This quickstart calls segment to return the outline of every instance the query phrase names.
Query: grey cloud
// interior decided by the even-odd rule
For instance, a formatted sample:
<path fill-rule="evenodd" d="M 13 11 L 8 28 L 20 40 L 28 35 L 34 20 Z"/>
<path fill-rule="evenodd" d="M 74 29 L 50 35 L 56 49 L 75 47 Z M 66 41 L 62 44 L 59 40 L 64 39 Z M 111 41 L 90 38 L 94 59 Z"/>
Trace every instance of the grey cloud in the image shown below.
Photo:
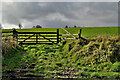
<path fill-rule="evenodd" d="M 32 26 L 36 24 L 36 25 L 39 24 L 43 25 L 45 27 L 61 27 L 67 25 L 77 25 L 81 26 L 82 25 L 92 26 L 97 25 L 117 25 L 117 13 L 118 15 L 117 8 L 117 2 L 58 2 L 60 3 L 56 2 L 14 2 L 10 4 L 4 3 L 3 4 L 3 9 L 2 14 L 3 12 L 2 20 L 3 18 L 3 23 L 9 24 L 13 24 L 18 25 L 20 23 L 24 23 L 26 27 L 28 26 Z M 56 18 L 55 14 L 59 14 Z M 50 16 L 48 15 L 53 14 Z M 54 18 L 54 20 L 51 19 Z M 27 22 L 24 22 L 25 21 Z"/>
<path fill-rule="evenodd" d="M 1 0 L 4 2 L 118 2 L 120 0 L 9 0 L 5 1 L 7 0 Z"/>
<path fill-rule="evenodd" d="M 44 26 L 48 28 L 49 28 L 50 25 L 52 28 L 60 27 L 59 28 L 66 26 L 64 25 L 67 25 L 71 23 L 64 22 L 60 20 L 52 21 L 47 21 L 46 19 L 47 23 L 46 22 Z M 54 23 L 54 27 L 53 25 Z"/>

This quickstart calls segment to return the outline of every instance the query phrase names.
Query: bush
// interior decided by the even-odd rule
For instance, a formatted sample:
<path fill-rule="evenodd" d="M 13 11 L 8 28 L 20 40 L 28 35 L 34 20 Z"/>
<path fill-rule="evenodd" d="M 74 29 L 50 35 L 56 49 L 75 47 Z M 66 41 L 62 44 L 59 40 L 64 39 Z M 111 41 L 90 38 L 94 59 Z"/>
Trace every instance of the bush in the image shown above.
<path fill-rule="evenodd" d="M 116 72 L 120 72 L 120 62 L 116 62 L 112 65 L 111 70 Z"/>
<path fill-rule="evenodd" d="M 65 27 L 66 28 L 68 28 L 67 24 Z"/>
<path fill-rule="evenodd" d="M 42 28 L 42 26 L 38 25 L 37 24 L 36 28 Z"/>
<path fill-rule="evenodd" d="M 109 62 L 105 62 L 103 63 L 102 63 L 97 66 L 98 70 L 102 70 L 103 69 L 105 71 L 109 71 L 112 65 L 113 64 Z"/>
<path fill-rule="evenodd" d="M 91 74 L 91 78 L 99 78 L 100 76 L 98 72 L 94 72 Z"/>
<path fill-rule="evenodd" d="M 14 41 L 8 37 L 7 36 L 5 40 L 2 40 L 2 54 L 4 59 L 5 57 L 9 51 L 13 49 L 14 48 L 19 48 L 19 45 L 15 42 L 17 41 Z"/>

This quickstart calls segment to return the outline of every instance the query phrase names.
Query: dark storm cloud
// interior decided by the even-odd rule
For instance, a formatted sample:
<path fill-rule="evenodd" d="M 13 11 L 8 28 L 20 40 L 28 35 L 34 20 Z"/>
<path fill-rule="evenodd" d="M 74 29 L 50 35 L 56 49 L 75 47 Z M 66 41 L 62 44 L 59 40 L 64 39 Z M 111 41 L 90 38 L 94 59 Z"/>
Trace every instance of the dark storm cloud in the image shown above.
<path fill-rule="evenodd" d="M 3 7 L 2 11 L 3 15 L 2 14 L 3 24 L 12 24 L 17 25 L 20 23 L 24 24 L 25 27 L 31 27 L 31 26 L 39 24 L 45 27 L 62 27 L 66 25 L 72 25 L 70 26 L 77 25 L 79 26 L 84 25 L 88 26 L 103 25 L 117 25 L 117 19 L 118 15 L 117 8 L 117 2 L 15 2 L 11 3 L 3 3 Z"/>

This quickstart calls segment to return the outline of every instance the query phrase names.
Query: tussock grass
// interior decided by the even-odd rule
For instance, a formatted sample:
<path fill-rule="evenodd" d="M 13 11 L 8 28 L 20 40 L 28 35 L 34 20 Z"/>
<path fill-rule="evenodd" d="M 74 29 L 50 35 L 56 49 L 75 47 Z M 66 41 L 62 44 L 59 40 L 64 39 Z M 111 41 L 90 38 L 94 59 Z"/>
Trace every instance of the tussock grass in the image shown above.
<path fill-rule="evenodd" d="M 61 43 L 53 45 L 37 45 L 27 46 L 23 49 L 27 52 L 23 55 L 19 61 L 21 61 L 21 66 L 29 67 L 33 67 L 32 69 L 36 72 L 42 74 L 40 75 L 44 75 L 46 77 L 54 77 L 58 78 L 59 75 L 59 77 L 63 77 L 74 78 L 72 77 L 81 78 L 107 78 L 111 77 L 120 78 L 120 64 L 119 66 L 120 60 L 120 43 L 119 36 L 113 36 L 115 37 L 109 36 L 98 36 L 98 37 L 90 39 L 90 38 L 86 40 L 87 41 L 81 39 L 75 40 L 66 41 L 66 43 L 65 44 Z M 8 61 L 7 63 L 7 58 L 4 62 L 4 64 L 11 63 Z M 8 69 L 10 65 L 7 65 L 7 67 Z M 14 65 L 17 63 L 13 62 Z M 105 73 L 107 74 L 102 74 Z M 115 74 L 110 74 L 113 73 Z M 19 65 L 18 63 L 17 65 Z M 34 67 L 33 65 L 34 63 Z M 67 76 L 64 76 L 65 75 Z"/>
<path fill-rule="evenodd" d="M 18 48 L 19 46 L 16 42 L 14 38 L 14 40 L 8 37 L 7 37 L 3 40 L 2 41 L 2 54 L 4 59 L 5 55 L 7 55 L 8 52 L 13 48 Z"/>

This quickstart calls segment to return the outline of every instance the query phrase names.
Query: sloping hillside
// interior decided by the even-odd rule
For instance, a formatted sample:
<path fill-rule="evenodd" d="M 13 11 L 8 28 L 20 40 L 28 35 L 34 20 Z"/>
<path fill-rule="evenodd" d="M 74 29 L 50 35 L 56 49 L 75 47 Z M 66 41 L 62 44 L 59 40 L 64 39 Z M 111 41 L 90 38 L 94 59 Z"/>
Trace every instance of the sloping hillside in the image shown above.
<path fill-rule="evenodd" d="M 11 71 L 16 71 L 16 72 L 21 69 L 21 73 L 22 69 L 26 69 L 26 72 L 23 73 L 25 74 L 20 76 L 25 77 L 30 77 L 29 75 L 40 77 L 49 78 L 101 78 L 120 78 L 120 37 L 118 36 L 114 37 L 106 36 L 100 36 L 96 38 L 87 39 L 86 41 L 81 39 L 68 41 L 63 46 L 63 42 L 58 44 L 52 45 L 41 45 L 25 46 L 24 49 L 18 48 L 14 48 L 11 50 L 5 55 L 3 56 L 5 57 L 3 61 L 3 70 L 4 72 Z M 17 75 L 13 76 L 16 77 L 16 76 Z"/>

